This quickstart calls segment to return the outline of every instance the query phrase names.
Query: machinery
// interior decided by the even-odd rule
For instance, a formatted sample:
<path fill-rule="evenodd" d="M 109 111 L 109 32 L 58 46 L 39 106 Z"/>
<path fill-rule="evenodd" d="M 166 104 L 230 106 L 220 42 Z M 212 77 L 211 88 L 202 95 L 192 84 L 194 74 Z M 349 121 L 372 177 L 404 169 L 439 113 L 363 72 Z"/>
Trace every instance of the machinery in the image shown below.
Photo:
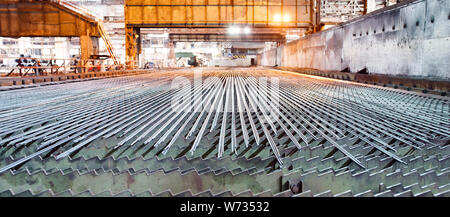
<path fill-rule="evenodd" d="M 45 75 L 0 77 L 0 196 L 61 197 L 89 196 L 114 197 L 134 196 L 181 197 L 197 196 L 202 197 L 443 197 L 450 197 L 450 76 L 448 66 L 450 39 L 449 0 L 410 0 L 372 11 L 381 5 L 380 1 L 326 0 L 264 1 L 254 4 L 244 1 L 201 1 L 185 2 L 175 1 L 125 0 L 123 22 L 124 46 L 127 68 L 103 69 L 97 63 L 110 57 L 117 67 L 111 45 L 106 40 L 108 55 L 104 56 L 95 52 L 99 37 L 108 38 L 98 21 L 65 6 L 59 1 L 8 0 L 0 2 L 0 29 L 3 36 L 63 36 L 80 37 L 85 71 L 74 73 L 79 64 L 57 66 L 73 71 L 69 73 L 50 73 Z M 200 49 L 190 52 L 175 52 L 176 42 L 185 42 L 191 48 L 200 41 L 211 43 L 226 42 L 217 53 L 221 57 L 254 67 L 210 63 L 209 67 L 201 67 L 209 57 Z M 146 56 L 140 56 L 143 45 L 164 47 L 164 53 L 157 57 L 181 67 L 163 67 Z M 337 16 L 327 23 L 321 22 L 321 13 L 336 14 L 335 9 L 341 9 L 343 16 Z M 165 36 L 152 40 L 148 29 Z M 251 49 L 238 42 L 262 43 Z M 299 38 L 287 42 L 287 35 L 294 31 Z M 294 211 L 305 204 L 297 203 L 292 207 L 281 206 Z M 144 69 L 139 69 L 138 60 L 147 62 Z M 342 17 L 357 17 L 343 23 Z M 14 24 L 29 25 L 25 28 L 16 28 Z M 334 21 L 339 25 L 324 29 Z"/>

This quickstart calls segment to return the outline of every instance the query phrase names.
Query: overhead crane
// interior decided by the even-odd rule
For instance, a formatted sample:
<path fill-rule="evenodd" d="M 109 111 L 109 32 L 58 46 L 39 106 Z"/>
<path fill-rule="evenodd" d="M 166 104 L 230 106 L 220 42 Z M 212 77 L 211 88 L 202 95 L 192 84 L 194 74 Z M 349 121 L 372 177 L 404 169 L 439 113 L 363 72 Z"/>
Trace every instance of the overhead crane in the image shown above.
<path fill-rule="evenodd" d="M 118 63 L 113 51 L 108 37 L 104 30 L 100 19 L 83 8 L 69 2 L 61 0 L 5 0 L 0 2 L 0 37 L 10 37 L 14 38 L 23 37 L 80 37 L 81 59 L 86 60 L 92 56 L 98 54 L 99 45 L 97 39 L 101 37 L 104 41 L 108 51 L 111 57 L 116 64 Z"/>
<path fill-rule="evenodd" d="M 252 39 L 282 41 L 280 36 L 284 36 L 286 29 L 300 28 L 312 32 L 320 30 L 320 0 L 295 0 L 291 1 L 255 0 L 155 0 L 125 0 L 124 11 L 125 9 L 126 58 L 127 64 L 134 66 L 138 60 L 137 56 L 141 51 L 141 46 L 139 38 L 141 28 L 171 28 L 175 29 L 182 28 L 184 33 L 183 36 L 175 35 L 169 36 L 174 40 L 200 40 L 204 39 L 208 41 L 239 40 L 243 41 Z M 221 31 L 213 33 L 207 30 L 202 33 L 198 33 L 199 29 L 218 28 L 228 28 L 232 26 L 247 26 L 252 28 L 252 36 L 248 37 L 234 38 Z M 264 33 L 267 29 L 278 30 L 274 35 Z M 193 30 L 197 32 L 195 37 L 188 33 Z"/>

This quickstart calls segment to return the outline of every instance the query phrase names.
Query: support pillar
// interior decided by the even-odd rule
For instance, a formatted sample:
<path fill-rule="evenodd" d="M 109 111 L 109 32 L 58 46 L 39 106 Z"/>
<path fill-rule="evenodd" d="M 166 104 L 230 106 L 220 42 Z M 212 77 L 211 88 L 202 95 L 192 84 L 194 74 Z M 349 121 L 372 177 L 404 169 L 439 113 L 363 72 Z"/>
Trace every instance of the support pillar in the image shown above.
<path fill-rule="evenodd" d="M 82 60 L 86 60 L 90 59 L 90 56 L 93 55 L 98 55 L 99 53 L 99 39 L 96 37 L 91 37 L 87 35 L 83 36 L 80 36 L 81 57 Z"/>
<path fill-rule="evenodd" d="M 99 53 L 99 41 L 97 37 L 91 37 L 88 35 L 83 35 L 85 36 L 80 36 L 80 41 L 81 55 L 80 60 L 81 58 L 81 65 L 83 70 L 81 71 L 86 72 L 85 66 L 87 62 L 91 57 L 91 55 L 98 55 Z"/>
<path fill-rule="evenodd" d="M 312 32 L 316 32 L 320 31 L 321 27 L 320 20 L 321 20 L 320 18 L 321 0 L 315 0 L 311 1 L 311 19 L 313 26 Z"/>
<path fill-rule="evenodd" d="M 374 0 L 365 0 L 364 3 L 364 9 L 363 14 L 366 14 L 371 12 L 375 10 L 376 8 L 376 1 Z"/>
<path fill-rule="evenodd" d="M 141 52 L 140 33 L 139 29 L 138 29 L 128 26 L 125 27 L 126 40 L 125 44 L 126 48 L 126 64 L 128 69 L 132 69 L 136 67 L 138 64 L 138 60 L 137 55 Z"/>
<path fill-rule="evenodd" d="M 175 42 L 171 41 L 170 40 L 168 44 L 169 46 L 169 53 L 168 57 L 169 61 L 168 63 L 168 67 L 172 67 L 176 66 L 176 62 L 175 49 Z"/>

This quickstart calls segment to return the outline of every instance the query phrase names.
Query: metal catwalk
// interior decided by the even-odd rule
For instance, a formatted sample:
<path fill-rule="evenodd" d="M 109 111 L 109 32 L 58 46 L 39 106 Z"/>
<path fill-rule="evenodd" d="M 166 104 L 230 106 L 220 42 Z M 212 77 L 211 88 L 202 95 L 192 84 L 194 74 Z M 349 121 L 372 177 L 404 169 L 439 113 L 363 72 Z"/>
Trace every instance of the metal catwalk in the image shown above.
<path fill-rule="evenodd" d="M 363 196 L 448 196 L 450 192 L 449 167 L 450 109 L 449 98 L 274 70 L 249 68 L 243 69 L 207 69 L 164 71 L 132 76 L 86 81 L 0 92 L 0 195 L 39 196 L 192 196 Z"/>

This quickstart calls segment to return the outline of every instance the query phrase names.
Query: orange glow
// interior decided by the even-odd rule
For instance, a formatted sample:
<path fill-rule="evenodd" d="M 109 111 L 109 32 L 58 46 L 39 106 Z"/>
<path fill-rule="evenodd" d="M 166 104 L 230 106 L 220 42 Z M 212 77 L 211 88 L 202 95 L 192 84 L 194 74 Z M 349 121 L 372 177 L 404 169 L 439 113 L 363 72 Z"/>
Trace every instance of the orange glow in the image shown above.
<path fill-rule="evenodd" d="M 275 14 L 273 17 L 273 22 L 277 23 L 286 22 L 290 22 L 291 20 L 290 15 L 288 14 L 280 15 L 282 14 Z"/>
<path fill-rule="evenodd" d="M 281 22 L 281 16 L 279 14 L 275 14 L 277 15 L 274 15 L 274 22 Z"/>

